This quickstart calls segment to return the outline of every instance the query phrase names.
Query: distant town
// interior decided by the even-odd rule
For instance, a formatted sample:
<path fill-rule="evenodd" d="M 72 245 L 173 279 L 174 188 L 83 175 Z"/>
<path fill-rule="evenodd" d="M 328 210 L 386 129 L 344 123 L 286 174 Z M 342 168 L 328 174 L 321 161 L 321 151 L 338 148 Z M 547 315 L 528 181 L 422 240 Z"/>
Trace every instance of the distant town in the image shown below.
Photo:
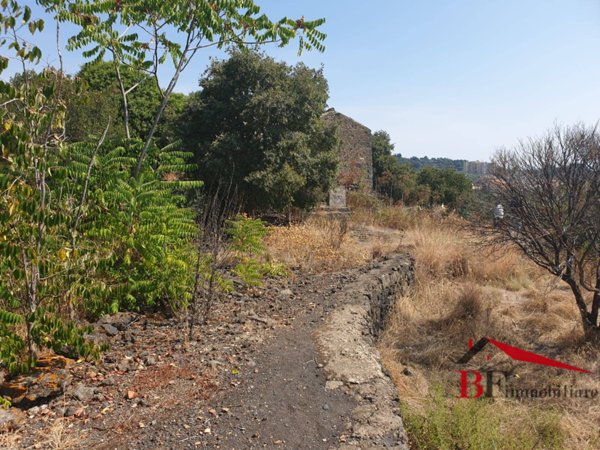
<path fill-rule="evenodd" d="M 417 170 L 429 166 L 441 169 L 452 169 L 465 174 L 472 178 L 477 178 L 487 174 L 490 163 L 488 162 L 476 161 L 470 161 L 458 159 L 443 158 L 415 157 L 406 158 L 399 154 L 394 155 L 401 163 L 410 165 L 412 167 Z"/>

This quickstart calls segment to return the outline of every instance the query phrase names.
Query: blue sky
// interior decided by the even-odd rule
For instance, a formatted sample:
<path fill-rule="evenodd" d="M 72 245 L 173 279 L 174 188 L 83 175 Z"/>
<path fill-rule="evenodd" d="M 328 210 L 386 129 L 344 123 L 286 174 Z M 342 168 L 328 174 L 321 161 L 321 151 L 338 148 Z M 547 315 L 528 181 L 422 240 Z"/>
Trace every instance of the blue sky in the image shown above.
<path fill-rule="evenodd" d="M 299 59 L 296 54 L 297 47 L 282 49 L 267 46 L 266 53 L 293 64 L 300 60 L 313 67 L 323 64 L 330 87 L 330 105 L 370 127 L 373 131 L 383 129 L 389 132 L 398 152 L 406 156 L 439 156 L 475 160 L 487 160 L 496 149 L 503 146 L 512 147 L 520 139 L 541 134 L 556 123 L 567 124 L 581 121 L 594 125 L 600 118 L 600 0 L 368 0 L 256 0 L 269 15 L 328 19 L 323 30 L 328 34 L 325 53 L 306 53 Z M 197 89 L 198 79 L 213 52 L 199 55 L 181 78 L 177 91 L 188 92 Z M 83 61 L 77 53 L 66 58 L 67 70 L 74 72 Z M 52 62 L 52 49 L 48 46 L 47 61 Z M 46 42 L 53 42 L 49 34 Z"/>

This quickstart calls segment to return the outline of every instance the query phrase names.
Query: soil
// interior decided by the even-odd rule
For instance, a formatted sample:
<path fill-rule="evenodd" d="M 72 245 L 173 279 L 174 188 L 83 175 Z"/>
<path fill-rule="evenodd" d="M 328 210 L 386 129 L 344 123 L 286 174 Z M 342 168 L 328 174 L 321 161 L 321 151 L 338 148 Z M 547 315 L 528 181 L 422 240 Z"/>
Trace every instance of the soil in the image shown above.
<path fill-rule="evenodd" d="M 255 448 L 324 449 L 335 447 L 346 441 L 352 411 L 357 405 L 355 399 L 338 390 L 325 389 L 326 382 L 311 335 L 336 305 L 334 293 L 356 278 L 361 269 L 342 273 L 313 275 L 295 274 L 287 280 L 270 280 L 264 288 L 228 296 L 213 312 L 210 322 L 199 329 L 195 342 L 185 342 L 185 325 L 180 320 L 154 316 L 131 317 L 120 323 L 97 325 L 107 334 L 111 347 L 99 364 L 81 361 L 69 365 L 63 393 L 46 403 L 27 410 L 27 419 L 20 431 L 18 448 L 49 448 L 50 439 L 56 440 L 55 424 L 61 422 L 65 426 L 60 438 L 74 448 L 99 449 L 250 449 Z"/>

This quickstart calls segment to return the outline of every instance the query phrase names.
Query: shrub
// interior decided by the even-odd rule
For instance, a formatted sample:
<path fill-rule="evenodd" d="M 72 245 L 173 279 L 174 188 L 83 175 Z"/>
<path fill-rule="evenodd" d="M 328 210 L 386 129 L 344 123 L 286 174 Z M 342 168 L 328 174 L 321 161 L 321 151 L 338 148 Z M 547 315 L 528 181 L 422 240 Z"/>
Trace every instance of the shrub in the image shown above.
<path fill-rule="evenodd" d="M 420 450 L 443 450 L 466 449 L 491 450 L 500 449 L 504 450 L 530 448 L 563 449 L 565 438 L 559 424 L 560 415 L 550 410 L 524 408 L 512 403 L 501 403 L 485 399 L 456 399 L 446 397 L 440 387 L 432 389 L 425 403 L 423 413 L 419 414 L 402 403 L 402 413 L 413 448 Z"/>

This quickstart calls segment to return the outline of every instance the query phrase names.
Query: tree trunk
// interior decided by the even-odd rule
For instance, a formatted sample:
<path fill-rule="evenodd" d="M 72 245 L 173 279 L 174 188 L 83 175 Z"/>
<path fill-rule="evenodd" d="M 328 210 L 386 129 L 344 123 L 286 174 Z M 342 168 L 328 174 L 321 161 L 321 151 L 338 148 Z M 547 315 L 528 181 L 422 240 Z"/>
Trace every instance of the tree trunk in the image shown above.
<path fill-rule="evenodd" d="M 591 311 L 591 322 L 597 327 L 599 326 L 598 322 L 600 310 L 600 264 L 596 271 L 596 279 L 594 295 L 593 297 Z"/>
<path fill-rule="evenodd" d="M 195 271 L 195 279 L 190 306 L 188 317 L 188 340 L 191 341 L 193 340 L 193 336 L 194 328 L 196 321 L 197 310 L 198 302 L 198 293 L 200 278 L 201 255 L 199 249 L 198 251 L 196 264 Z"/>
<path fill-rule="evenodd" d="M 119 67 L 118 68 L 118 61 L 115 68 L 120 91 L 122 99 L 123 108 L 124 116 L 124 126 L 127 139 L 131 139 L 129 124 L 129 109 L 128 104 L 127 93 L 124 86 Z"/>
<path fill-rule="evenodd" d="M 563 276 L 563 280 L 569 285 L 575 298 L 576 304 L 580 313 L 581 321 L 584 332 L 587 338 L 596 338 L 600 337 L 600 329 L 597 323 L 597 308 L 596 311 L 596 319 L 593 318 L 593 305 L 592 308 L 592 314 L 588 311 L 584 296 L 577 282 L 572 278 L 567 276 Z M 594 296 L 594 302 L 600 302 L 598 298 L 598 292 L 596 292 Z"/>

